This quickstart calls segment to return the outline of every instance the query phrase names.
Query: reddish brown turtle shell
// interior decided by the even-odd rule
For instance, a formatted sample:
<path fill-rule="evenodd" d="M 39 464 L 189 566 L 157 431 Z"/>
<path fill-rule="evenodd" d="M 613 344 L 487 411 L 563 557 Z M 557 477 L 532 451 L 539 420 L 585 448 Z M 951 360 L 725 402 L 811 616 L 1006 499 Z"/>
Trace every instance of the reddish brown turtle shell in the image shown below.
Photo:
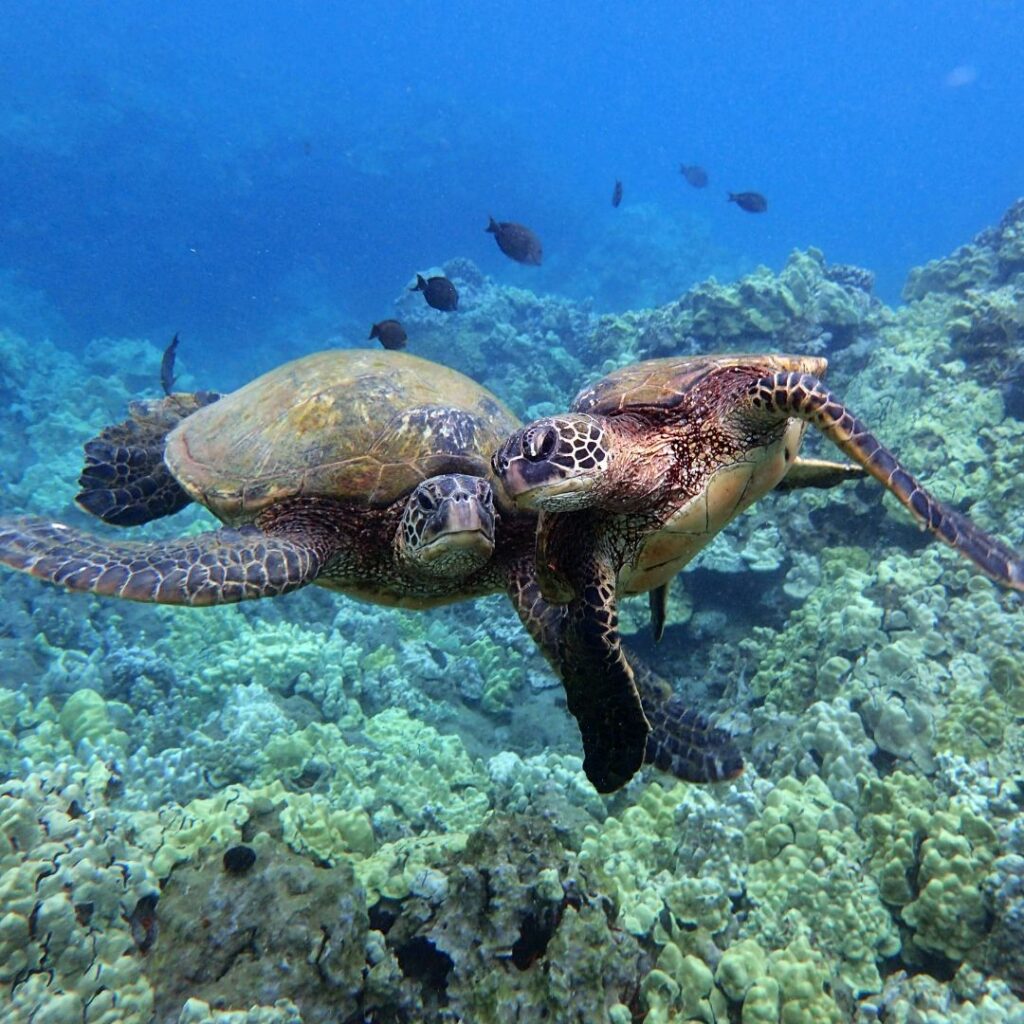
<path fill-rule="evenodd" d="M 791 371 L 823 376 L 827 367 L 827 359 L 806 355 L 740 354 L 731 355 L 657 358 L 631 364 L 613 371 L 579 393 L 572 404 L 573 411 L 604 415 L 647 410 L 656 415 L 660 411 L 669 414 L 696 385 L 712 372 L 727 367 L 760 367 L 767 373 Z"/>

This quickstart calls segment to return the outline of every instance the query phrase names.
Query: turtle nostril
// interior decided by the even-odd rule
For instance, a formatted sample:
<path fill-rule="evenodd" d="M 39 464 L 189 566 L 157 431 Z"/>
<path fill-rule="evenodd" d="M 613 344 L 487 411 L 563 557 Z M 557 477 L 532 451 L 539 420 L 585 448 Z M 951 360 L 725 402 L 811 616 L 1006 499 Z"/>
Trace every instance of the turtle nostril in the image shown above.
<path fill-rule="evenodd" d="M 523 454 L 529 461 L 536 462 L 547 458 L 554 450 L 557 438 L 557 432 L 550 426 L 538 432 L 532 432 L 526 437 L 523 449 Z"/>

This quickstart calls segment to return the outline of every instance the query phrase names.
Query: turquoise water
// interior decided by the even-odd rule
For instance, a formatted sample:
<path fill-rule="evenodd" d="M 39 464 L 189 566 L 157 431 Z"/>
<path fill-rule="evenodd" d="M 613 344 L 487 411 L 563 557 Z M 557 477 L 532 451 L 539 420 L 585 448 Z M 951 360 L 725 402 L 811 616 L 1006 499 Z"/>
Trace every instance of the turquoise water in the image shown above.
<path fill-rule="evenodd" d="M 730 736 L 744 773 L 706 785 L 648 765 L 614 793 L 598 793 L 562 684 L 494 578 L 439 609 L 396 609 L 310 585 L 277 599 L 191 609 L 77 593 L 4 568 L 0 622 L 0 1021 L 231 1022 L 1024 1021 L 1024 641 L 1018 561 L 1001 584 L 925 532 L 874 479 L 769 493 L 729 525 L 670 585 L 664 639 L 654 644 L 647 599 L 620 594 L 621 631 L 630 653 Z M 218 9 L 25 5 L 4 15 L 0 120 L 0 382 L 0 558 L 12 564 L 27 514 L 89 532 L 108 565 L 111 544 L 198 536 L 220 525 L 199 503 L 140 527 L 108 527 L 75 504 L 85 444 L 141 400 L 161 399 L 161 355 L 177 331 L 176 390 L 229 392 L 310 352 L 382 351 L 369 325 L 396 317 L 408 333 L 407 352 L 463 372 L 509 406 L 501 428 L 566 411 L 580 388 L 643 359 L 778 352 L 828 359 L 828 385 L 937 498 L 1015 551 L 1024 549 L 1024 223 L 1016 36 L 1024 17 L 1017 3 L 822 10 L 814 5 L 625 6 L 221 5 Z M 513 262 L 484 230 L 490 217 L 526 224 L 544 244 L 541 266 Z M 410 287 L 417 275 L 449 277 L 460 294 L 456 312 L 435 311 Z M 342 387 L 328 430 L 351 430 L 366 383 Z M 845 456 L 811 427 L 802 454 L 831 460 Z M 725 196 L 759 191 L 768 210 L 750 214 Z M 704 166 L 710 184 L 696 189 L 679 172 L 681 163 Z M 580 536 L 603 536 L 607 516 L 578 519 Z M 600 679 L 584 674 L 583 705 L 600 703 Z M 474 472 L 484 478 L 495 441 L 485 441 Z M 465 403 L 468 386 L 443 385 L 446 400 Z M 515 550 L 532 560 L 532 522 Z"/>

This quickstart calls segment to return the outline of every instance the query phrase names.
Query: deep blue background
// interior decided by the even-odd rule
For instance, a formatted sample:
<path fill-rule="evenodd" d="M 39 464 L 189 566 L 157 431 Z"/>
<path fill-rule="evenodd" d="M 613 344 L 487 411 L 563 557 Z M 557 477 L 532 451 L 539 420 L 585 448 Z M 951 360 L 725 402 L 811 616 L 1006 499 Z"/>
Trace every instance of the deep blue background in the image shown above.
<path fill-rule="evenodd" d="M 662 283 L 667 300 L 705 271 L 713 250 L 724 272 L 766 263 L 777 270 L 792 247 L 819 245 L 830 259 L 874 268 L 882 297 L 895 300 L 908 267 L 946 253 L 992 222 L 1024 189 L 1024 81 L 1019 66 L 1024 10 L 1008 2 L 708 3 L 547 2 L 186 3 L 4 4 L 0 45 L 0 325 L 45 330 L 63 344 L 77 345 L 99 335 L 143 334 L 161 344 L 173 329 L 236 357 L 254 337 L 305 331 L 312 349 L 331 333 L 386 316 L 413 272 L 462 254 L 505 281 L 597 300 L 598 308 L 629 307 L 633 283 L 645 273 L 644 253 L 664 224 L 691 231 L 694 274 Z M 543 237 L 547 260 L 539 272 L 505 261 L 483 230 L 488 214 L 531 224 Z M 769 197 L 769 213 L 751 217 L 724 201 L 725 189 L 759 189 Z M 706 165 L 713 183 L 703 193 L 684 185 L 677 170 L 683 160 Z M 595 259 L 615 261 L 616 288 L 595 287 Z M 608 199 L 616 176 L 626 184 L 624 207 L 613 212 Z"/>

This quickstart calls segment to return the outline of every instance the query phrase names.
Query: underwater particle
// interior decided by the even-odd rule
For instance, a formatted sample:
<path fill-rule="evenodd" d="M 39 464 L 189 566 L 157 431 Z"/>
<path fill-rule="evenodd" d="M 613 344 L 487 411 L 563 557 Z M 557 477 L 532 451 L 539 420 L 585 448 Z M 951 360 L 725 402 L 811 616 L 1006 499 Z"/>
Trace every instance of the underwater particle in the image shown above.
<path fill-rule="evenodd" d="M 944 77 L 943 82 L 946 87 L 951 88 L 962 88 L 973 84 L 977 81 L 978 75 L 978 71 L 974 66 L 965 64 L 960 64 L 951 69 Z"/>
<path fill-rule="evenodd" d="M 427 304 L 440 311 L 456 311 L 458 302 L 458 293 L 454 285 L 445 277 L 439 275 L 424 279 L 421 274 L 416 274 L 416 285 L 409 290 L 423 292 Z"/>
<path fill-rule="evenodd" d="M 504 254 L 517 262 L 529 265 L 540 265 L 542 261 L 542 246 L 539 238 L 529 227 L 513 222 L 497 222 L 490 216 L 486 232 L 494 234 L 499 247 Z"/>
<path fill-rule="evenodd" d="M 238 875 L 244 874 L 250 870 L 256 861 L 256 853 L 250 846 L 240 844 L 226 849 L 222 859 L 224 868 L 229 874 Z"/>
<path fill-rule="evenodd" d="M 162 355 L 160 373 L 160 382 L 165 395 L 171 394 L 176 378 L 174 371 L 176 352 L 179 342 L 179 336 L 176 332 Z"/>
<path fill-rule="evenodd" d="M 406 347 L 407 334 L 401 323 L 394 319 L 386 319 L 372 325 L 369 339 L 377 339 L 386 350 L 398 350 Z"/>
<path fill-rule="evenodd" d="M 680 172 L 688 184 L 695 188 L 706 188 L 709 182 L 709 178 L 705 169 L 699 165 L 692 165 L 680 164 Z"/>
<path fill-rule="evenodd" d="M 768 204 L 766 198 L 758 192 L 749 191 L 737 193 L 727 192 L 727 201 L 734 202 L 743 210 L 750 213 L 761 213 L 766 212 Z"/>
<path fill-rule="evenodd" d="M 623 193 L 623 188 L 621 180 L 616 180 L 612 195 L 611 203 L 613 207 L 618 207 L 622 201 Z"/>

